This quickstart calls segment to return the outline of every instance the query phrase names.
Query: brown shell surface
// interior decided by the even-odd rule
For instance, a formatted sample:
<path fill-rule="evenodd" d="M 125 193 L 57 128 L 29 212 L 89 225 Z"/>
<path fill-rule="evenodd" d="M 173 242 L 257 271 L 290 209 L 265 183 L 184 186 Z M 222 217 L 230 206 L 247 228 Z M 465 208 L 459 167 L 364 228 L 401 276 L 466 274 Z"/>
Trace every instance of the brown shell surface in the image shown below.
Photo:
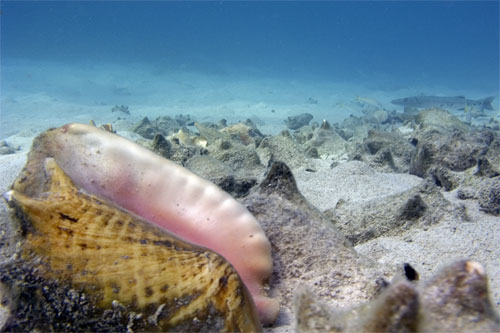
<path fill-rule="evenodd" d="M 45 184 L 40 186 L 41 192 L 36 196 L 22 194 L 22 181 L 15 182 L 8 202 L 14 209 L 25 238 L 22 247 L 22 256 L 25 261 L 32 261 L 44 278 L 56 280 L 87 293 L 97 306 L 104 309 L 109 308 L 116 301 L 130 309 L 148 316 L 159 313 L 155 326 L 146 329 L 165 330 L 189 329 L 189 323 L 220 317 L 224 325 L 213 329 L 248 332 L 261 330 L 252 299 L 235 270 L 223 257 L 209 250 L 184 242 L 166 231 L 97 197 L 88 195 L 79 190 L 58 166 L 54 160 L 49 158 L 45 163 Z"/>

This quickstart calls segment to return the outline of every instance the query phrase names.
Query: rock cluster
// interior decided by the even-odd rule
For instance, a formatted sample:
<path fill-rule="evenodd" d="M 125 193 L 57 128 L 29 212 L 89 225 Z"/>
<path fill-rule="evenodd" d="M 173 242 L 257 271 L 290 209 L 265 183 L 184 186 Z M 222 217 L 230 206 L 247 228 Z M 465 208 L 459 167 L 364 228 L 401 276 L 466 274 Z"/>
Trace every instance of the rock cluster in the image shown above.
<path fill-rule="evenodd" d="M 500 216 L 500 132 L 493 126 L 474 127 L 464 123 L 445 110 L 435 109 L 398 113 L 382 109 L 379 105 L 371 105 L 361 117 L 351 116 L 339 124 L 312 122 L 312 115 L 304 114 L 287 118 L 282 132 L 273 136 L 263 135 L 252 120 L 231 124 L 221 120 L 218 124 L 198 122 L 190 116 L 162 117 L 152 120 L 145 118 L 135 126 L 134 132 L 141 136 L 138 143 L 212 181 L 243 203 L 260 222 L 272 245 L 274 272 L 268 284 L 270 295 L 280 300 L 282 311 L 271 331 L 292 327 L 302 331 L 499 331 L 499 320 L 489 300 L 485 271 L 480 265 L 469 261 L 459 261 L 444 269 L 431 280 L 416 282 L 396 277 L 405 274 L 401 268 L 373 262 L 371 258 L 359 254 L 353 249 L 381 237 L 399 235 L 409 231 L 422 230 L 443 223 L 471 223 L 466 204 L 474 202 L 487 214 Z M 372 188 L 361 201 L 348 196 L 324 198 L 332 194 L 320 177 L 337 177 L 337 192 L 363 184 L 365 193 L 372 178 L 380 177 L 372 187 L 381 187 L 383 176 L 389 182 L 405 182 L 398 191 L 384 193 L 384 188 Z M 295 180 L 306 182 L 313 178 L 320 178 L 317 199 L 310 194 L 315 192 L 309 188 L 307 198 L 300 193 Z"/>

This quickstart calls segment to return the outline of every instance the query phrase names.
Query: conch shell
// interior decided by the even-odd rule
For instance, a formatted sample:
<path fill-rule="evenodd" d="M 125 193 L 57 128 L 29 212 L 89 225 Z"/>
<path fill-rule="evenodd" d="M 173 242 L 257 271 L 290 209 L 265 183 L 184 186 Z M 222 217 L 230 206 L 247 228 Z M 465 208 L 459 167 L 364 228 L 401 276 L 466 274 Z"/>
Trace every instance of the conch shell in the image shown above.
<path fill-rule="evenodd" d="M 130 311 L 143 314 L 140 327 L 147 331 L 156 330 L 217 330 L 251 332 L 260 331 L 261 327 L 253 301 L 235 269 L 221 256 L 207 249 L 183 241 L 163 229 L 113 205 L 103 199 L 87 194 L 76 186 L 52 158 L 46 158 L 44 173 L 38 177 L 39 183 L 36 191 L 25 191 L 19 180 L 31 176 L 23 171 L 11 190 L 5 194 L 8 204 L 13 207 L 23 235 L 21 250 L 22 261 L 29 263 L 43 278 L 85 293 L 98 308 L 109 309 L 115 304 L 121 304 Z M 155 315 L 155 321 L 146 320 Z"/>
<path fill-rule="evenodd" d="M 35 138 L 27 163 L 23 171 L 27 176 L 17 180 L 15 186 L 28 194 L 36 190 L 39 185 L 38 178 L 43 176 L 43 161 L 49 157 L 53 158 L 59 166 L 81 190 L 107 200 L 168 230 L 183 240 L 209 249 L 221 255 L 233 265 L 253 298 L 261 321 L 265 324 L 271 324 L 276 318 L 279 311 L 279 302 L 267 296 L 266 285 L 272 272 L 273 262 L 271 254 L 271 245 L 259 223 L 247 209 L 228 194 L 212 183 L 194 174 L 188 170 L 120 136 L 89 125 L 71 123 L 59 128 L 48 130 Z"/>

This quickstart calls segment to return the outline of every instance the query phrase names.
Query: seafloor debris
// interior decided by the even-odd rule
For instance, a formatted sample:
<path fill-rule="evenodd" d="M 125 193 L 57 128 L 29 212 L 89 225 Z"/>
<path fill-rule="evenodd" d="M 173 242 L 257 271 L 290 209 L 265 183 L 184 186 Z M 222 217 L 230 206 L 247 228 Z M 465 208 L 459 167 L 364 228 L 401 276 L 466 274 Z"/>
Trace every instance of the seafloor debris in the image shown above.
<path fill-rule="evenodd" d="M 116 105 L 112 108 L 112 112 L 122 112 L 128 115 L 130 115 L 130 113 L 129 106 L 123 105 Z"/>
<path fill-rule="evenodd" d="M 100 127 L 99 128 L 109 132 L 111 133 L 115 133 L 115 130 L 114 132 L 112 124 L 108 123 L 102 124 L 99 126 L 97 126 L 94 120 L 90 120 L 89 125 L 96 127 Z"/>
<path fill-rule="evenodd" d="M 16 149 L 6 142 L 7 141 L 2 140 L 1 142 L 0 140 L 0 155 L 4 155 L 17 153 L 16 152 L 20 149 Z"/>
<path fill-rule="evenodd" d="M 393 268 L 356 253 L 348 240 L 356 244 L 381 236 L 406 235 L 428 229 L 431 224 L 461 225 L 472 217 L 469 203 L 452 200 L 455 193 L 459 199 L 473 200 L 488 214 L 500 214 L 500 167 L 498 133 L 490 129 L 467 126 L 444 110 L 434 109 L 401 114 L 387 111 L 388 120 L 381 122 L 372 117 L 378 109 L 364 113 L 358 117 L 350 117 L 341 124 L 313 123 L 294 131 L 286 130 L 276 136 L 262 136 L 248 122 L 232 125 L 225 122 L 196 124 L 189 119 L 164 117 L 142 122 L 145 138 L 137 139 L 139 143 L 214 182 L 234 196 L 239 198 L 258 219 L 272 245 L 274 270 L 263 290 L 280 302 L 282 311 L 270 332 L 288 330 L 295 320 L 291 313 L 293 295 L 300 286 L 307 285 L 312 292 L 307 294 L 313 307 L 329 314 L 330 306 L 349 307 L 371 300 L 393 277 Z M 325 215 L 310 204 L 318 203 L 310 197 L 311 203 L 302 197 L 294 184 L 292 172 L 297 174 L 306 170 L 317 170 L 310 177 L 322 175 L 326 164 L 344 168 L 346 175 L 355 175 L 352 185 L 365 176 L 370 178 L 378 172 L 408 172 L 411 168 L 427 179 L 419 185 L 415 184 L 403 192 L 364 201 L 350 200 L 348 195 L 339 200 L 331 198 L 332 205 L 322 209 L 334 208 Z M 412 320 L 415 311 L 413 293 L 421 304 L 425 279 L 419 282 L 399 281 L 390 287 L 407 294 L 406 303 L 398 303 L 398 293 L 388 292 L 369 306 L 390 302 L 403 308 L 377 313 L 393 319 L 381 322 L 369 320 L 378 316 L 362 317 L 360 326 L 380 330 L 410 330 L 439 329 L 433 322 L 448 321 L 458 316 L 453 312 L 441 312 L 435 320 L 427 314 L 425 322 L 420 318 L 416 329 Z M 93 310 L 84 294 L 73 289 L 56 289 L 48 282 L 44 282 L 41 295 L 46 298 L 35 305 L 26 301 L 27 310 L 46 309 L 55 313 L 68 313 L 63 307 L 88 314 Z M 138 330 L 143 315 L 137 312 L 125 318 L 124 306 L 116 301 L 101 317 L 87 314 L 87 318 L 100 318 L 99 330 L 115 330 L 125 327 Z M 37 270 L 12 262 L 12 266 L 6 266 L 22 287 L 27 288 L 41 278 Z M 325 324 L 309 326 L 324 330 L 329 327 L 342 327 L 345 318 L 353 318 L 354 312 L 336 312 L 331 316 L 344 318 L 333 325 L 330 316 L 316 317 Z M 87 144 L 92 157 L 105 159 L 110 155 Z M 326 181 L 324 186 L 320 184 L 317 189 L 327 200 L 328 192 Z M 201 138 L 206 147 L 195 146 L 194 138 Z M 153 322 L 163 313 L 161 308 L 150 317 Z M 261 182 L 266 165 L 272 166 L 265 180 Z M 125 191 L 132 188 L 128 182 L 118 182 Z M 128 160 L 123 158 L 121 165 L 126 169 L 132 167 Z M 447 307 L 451 301 L 435 298 Z M 356 309 L 372 315 L 366 306 Z M 480 330 L 483 326 L 472 324 L 471 330 Z M 481 246 L 486 243 L 481 240 L 480 252 L 491 251 Z M 418 306 L 419 317 L 423 318 L 425 312 Z M 397 249 L 406 253 L 406 247 L 398 245 Z M 413 238 L 405 236 L 404 241 L 412 242 Z M 335 224 L 326 217 L 331 213 Z M 291 172 L 278 160 L 291 167 Z M 119 178 L 135 182 L 134 178 Z M 199 133 L 191 128 L 196 125 Z M 400 264 L 409 259 L 401 258 Z M 165 134 L 155 137 L 156 132 Z M 395 252 L 391 258 L 400 256 Z M 50 154 L 59 154 L 53 149 Z M 351 328 L 362 329 L 352 324 Z M 87 163 L 92 166 L 101 164 Z"/>
<path fill-rule="evenodd" d="M 45 169 L 37 179 L 39 183 L 35 192 L 27 190 L 16 182 L 6 196 L 20 231 L 19 259 L 4 265 L 0 271 L 0 280 L 8 289 L 13 314 L 4 328 L 8 331 L 52 331 L 56 330 L 87 331 L 110 330 L 114 331 L 137 330 L 211 331 L 218 330 L 251 332 L 260 330 L 260 324 L 252 299 L 235 270 L 223 257 L 209 250 L 184 242 L 162 229 L 97 197 L 88 195 L 74 184 L 51 157 L 45 161 Z M 31 177 L 26 173 L 21 173 L 20 178 Z"/>
<path fill-rule="evenodd" d="M 401 280 L 393 282 L 383 293 L 370 303 L 347 310 L 336 309 L 315 300 L 315 296 L 308 289 L 302 289 L 295 298 L 296 328 L 298 332 L 498 332 L 500 328 L 500 320 L 490 301 L 487 283 L 487 278 L 483 267 L 479 263 L 463 260 L 456 262 L 445 268 L 432 279 L 420 285 Z"/>
<path fill-rule="evenodd" d="M 148 139 L 152 139 L 157 133 L 167 136 L 171 135 L 177 132 L 182 129 L 183 131 L 188 132 L 186 126 L 190 126 L 194 124 L 194 122 L 190 115 L 185 115 L 181 115 L 177 115 L 173 118 L 168 116 L 162 116 L 152 120 L 145 116 L 140 122 L 136 124 L 132 131 Z M 194 133 L 189 132 L 188 134 L 189 136 L 194 135 Z"/>
<path fill-rule="evenodd" d="M 295 130 L 300 128 L 309 124 L 309 122 L 313 119 L 313 115 L 312 115 L 308 113 L 304 113 L 297 115 L 288 117 L 285 121 L 285 125 L 290 129 Z"/>

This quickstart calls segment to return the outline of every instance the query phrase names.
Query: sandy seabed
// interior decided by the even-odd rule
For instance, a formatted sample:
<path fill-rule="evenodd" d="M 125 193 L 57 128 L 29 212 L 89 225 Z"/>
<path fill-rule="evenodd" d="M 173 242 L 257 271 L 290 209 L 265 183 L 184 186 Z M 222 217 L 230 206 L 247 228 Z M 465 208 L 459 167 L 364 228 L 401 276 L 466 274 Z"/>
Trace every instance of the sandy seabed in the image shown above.
<path fill-rule="evenodd" d="M 25 63 L 2 68 L 2 86 L 0 122 L 0 139 L 17 149 L 17 153 L 0 156 L 0 192 L 5 193 L 23 166 L 33 138 L 44 130 L 71 122 L 89 123 L 93 119 L 97 124 L 114 123 L 119 117 L 122 128 L 115 128 L 119 131 L 129 131 L 131 127 L 146 116 L 153 119 L 159 116 L 174 116 L 178 114 L 188 114 L 198 121 L 216 122 L 223 118 L 230 123 L 251 119 L 264 134 L 276 135 L 285 128 L 284 121 L 287 117 L 307 112 L 315 116 L 313 121 L 320 122 L 325 119 L 331 123 L 340 122 L 351 114 L 358 116 L 362 114 L 361 97 L 366 103 L 374 101 L 387 110 L 399 109 L 389 103 L 393 99 L 422 93 L 415 88 L 398 87 L 391 90 L 383 89 L 380 83 L 356 85 L 322 81 L 264 78 L 258 77 L 251 78 L 212 73 L 198 74 L 187 71 L 164 71 L 157 68 L 135 66 L 125 69 L 118 66 L 81 66 L 74 68 L 52 64 Z M 489 277 L 494 306 L 500 310 L 500 218 L 481 212 L 476 201 L 461 201 L 466 207 L 472 222 L 458 224 L 442 223 L 423 229 L 412 229 L 397 236 L 383 236 L 355 246 L 358 252 L 381 263 L 397 265 L 410 261 L 424 280 L 445 264 L 455 259 L 467 258 L 484 264 Z M 376 173 L 371 176 L 346 178 L 346 174 L 340 174 L 326 161 L 318 162 L 315 174 L 298 169 L 294 171 L 300 191 L 315 206 L 322 211 L 335 207 L 338 200 L 360 201 L 395 194 L 421 181 L 417 176 Z M 429 93 L 454 96 L 463 94 L 470 98 L 487 97 L 491 92 L 436 91 L 434 86 Z M 114 105 L 128 105 L 131 115 L 111 111 Z M 456 192 L 443 193 L 449 201 L 458 201 Z M 6 205 L 3 200 L 0 206 L 5 218 Z M 499 116 L 496 107 L 490 116 Z"/>

